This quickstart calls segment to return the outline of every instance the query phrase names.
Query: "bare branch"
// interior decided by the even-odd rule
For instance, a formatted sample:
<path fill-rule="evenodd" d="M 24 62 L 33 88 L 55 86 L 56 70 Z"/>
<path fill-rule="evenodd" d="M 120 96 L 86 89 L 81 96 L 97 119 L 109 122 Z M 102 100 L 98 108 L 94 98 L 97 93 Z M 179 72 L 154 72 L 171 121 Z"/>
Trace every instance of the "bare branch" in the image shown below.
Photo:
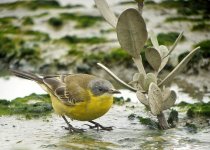
<path fill-rule="evenodd" d="M 118 82 L 125 87 L 130 90 L 136 92 L 137 90 L 131 86 L 126 83 L 115 75 L 112 71 L 107 68 L 107 67 L 100 63 L 97 63 L 97 65 L 101 67 L 103 69 L 111 76 Z"/>

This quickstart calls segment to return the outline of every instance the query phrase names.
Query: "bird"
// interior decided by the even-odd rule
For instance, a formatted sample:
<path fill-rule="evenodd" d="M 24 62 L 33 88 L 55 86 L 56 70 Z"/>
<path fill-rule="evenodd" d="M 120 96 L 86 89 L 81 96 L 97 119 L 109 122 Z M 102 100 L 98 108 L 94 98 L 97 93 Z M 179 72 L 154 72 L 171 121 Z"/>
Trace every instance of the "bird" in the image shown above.
<path fill-rule="evenodd" d="M 87 125 L 92 129 L 96 128 L 98 132 L 99 129 L 108 131 L 112 130 L 112 126 L 110 127 L 105 127 L 98 123 L 94 121 L 92 121 L 104 115 L 111 107 L 113 103 L 113 95 L 121 92 L 116 90 L 112 84 L 107 80 L 98 77 L 93 75 L 85 74 L 70 74 L 50 75 L 46 75 L 42 76 L 38 75 L 32 73 L 14 69 L 10 69 L 11 72 L 18 77 L 34 81 L 40 85 L 50 96 L 53 108 L 56 114 L 57 114 L 63 118 L 67 125 L 68 126 L 64 128 L 72 132 L 83 132 L 83 129 L 73 127 L 67 119 L 66 116 L 72 120 L 87 121 L 94 125 Z"/>

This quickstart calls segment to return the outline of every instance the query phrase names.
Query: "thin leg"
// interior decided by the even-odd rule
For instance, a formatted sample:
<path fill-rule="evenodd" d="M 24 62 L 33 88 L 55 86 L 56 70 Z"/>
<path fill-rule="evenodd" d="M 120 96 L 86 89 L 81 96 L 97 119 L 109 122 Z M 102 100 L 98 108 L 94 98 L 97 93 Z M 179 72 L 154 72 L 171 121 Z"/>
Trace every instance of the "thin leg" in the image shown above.
<path fill-rule="evenodd" d="M 105 127 L 94 121 L 88 121 L 93 124 L 94 124 L 94 126 L 88 125 L 88 126 L 92 129 L 96 128 L 98 132 L 100 130 L 98 129 L 109 131 L 113 130 L 114 129 L 110 126 L 111 127 Z M 87 125 L 87 124 L 86 123 L 86 125 Z"/>
<path fill-rule="evenodd" d="M 85 131 L 82 129 L 74 128 L 68 121 L 65 116 L 62 116 L 62 117 L 68 126 L 69 127 L 64 127 L 65 129 L 70 131 L 71 133 L 75 132 L 79 132 L 80 133 Z"/>

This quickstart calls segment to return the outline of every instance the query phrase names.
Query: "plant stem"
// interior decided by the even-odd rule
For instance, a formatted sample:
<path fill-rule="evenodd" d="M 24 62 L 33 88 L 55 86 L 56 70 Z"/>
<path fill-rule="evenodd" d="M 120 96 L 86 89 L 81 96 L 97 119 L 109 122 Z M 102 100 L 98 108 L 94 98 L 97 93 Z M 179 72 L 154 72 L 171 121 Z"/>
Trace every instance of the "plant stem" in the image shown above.
<path fill-rule="evenodd" d="M 125 87 L 130 90 L 134 92 L 135 92 L 138 90 L 134 88 L 126 83 L 115 75 L 112 71 L 102 64 L 101 63 L 97 63 L 97 65 L 101 67 L 103 69 L 111 76 L 118 82 Z"/>
<path fill-rule="evenodd" d="M 141 55 L 138 56 L 140 57 L 133 58 L 133 60 L 135 63 L 138 69 L 139 73 L 143 74 L 145 77 L 146 74 L 142 61 Z"/>
<path fill-rule="evenodd" d="M 157 117 L 160 129 L 165 130 L 170 128 L 170 127 L 167 121 L 163 112 L 162 112 L 158 115 L 157 116 Z"/>
<path fill-rule="evenodd" d="M 138 10 L 140 14 L 142 14 L 144 3 L 143 1 L 139 1 L 137 2 L 138 4 Z"/>

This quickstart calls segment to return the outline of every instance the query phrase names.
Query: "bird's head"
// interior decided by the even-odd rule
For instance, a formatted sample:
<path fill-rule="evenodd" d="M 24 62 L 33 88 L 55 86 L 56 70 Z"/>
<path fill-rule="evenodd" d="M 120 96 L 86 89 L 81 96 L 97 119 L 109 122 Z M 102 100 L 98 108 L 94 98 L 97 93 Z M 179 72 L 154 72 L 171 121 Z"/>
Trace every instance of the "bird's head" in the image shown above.
<path fill-rule="evenodd" d="M 99 96 L 105 94 L 116 94 L 121 92 L 115 89 L 114 89 L 113 85 L 108 81 L 103 79 L 98 78 L 100 79 L 94 79 L 89 82 L 88 87 L 93 95 L 95 96 Z"/>

